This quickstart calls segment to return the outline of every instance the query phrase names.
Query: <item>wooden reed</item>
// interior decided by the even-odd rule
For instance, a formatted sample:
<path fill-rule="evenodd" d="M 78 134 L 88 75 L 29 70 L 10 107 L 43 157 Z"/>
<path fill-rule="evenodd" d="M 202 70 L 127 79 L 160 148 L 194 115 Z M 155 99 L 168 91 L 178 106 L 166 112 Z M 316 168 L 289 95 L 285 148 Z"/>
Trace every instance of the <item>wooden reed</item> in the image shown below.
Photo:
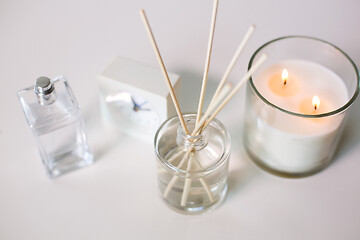
<path fill-rule="evenodd" d="M 196 119 L 196 125 L 200 121 L 202 110 L 205 92 L 206 87 L 207 83 L 209 67 L 210 65 L 210 61 L 212 49 L 213 40 L 215 28 L 216 19 L 218 4 L 218 0 L 214 0 L 213 5 L 212 18 L 208 43 L 207 54 L 205 66 L 203 76 L 202 84 L 200 93 L 200 97 L 198 107 Z"/>
<path fill-rule="evenodd" d="M 185 133 L 189 135 L 189 133 L 184 120 L 181 110 L 179 105 L 174 91 L 166 69 L 159 50 L 156 42 L 154 37 L 149 23 L 145 12 L 142 8 L 139 12 L 142 19 L 148 35 L 157 58 L 159 64 L 163 74 L 163 76 L 167 85 L 174 105 L 178 116 L 182 127 Z"/>
<path fill-rule="evenodd" d="M 202 124 L 206 123 L 202 129 L 206 128 L 208 125 L 222 109 L 230 100 L 240 89 L 241 87 L 250 77 L 263 62 L 267 59 L 267 55 L 263 54 L 259 59 L 243 77 L 230 93 L 222 102 L 217 108 L 216 110 L 211 113 L 210 112 L 207 117 L 205 114 L 200 121 L 198 125 L 193 131 L 195 133 L 199 131 L 202 125 Z M 209 117 L 209 119 L 206 118 Z M 210 117 L 208 116 L 211 115 Z"/>
<path fill-rule="evenodd" d="M 252 35 L 255 29 L 255 25 L 251 25 L 244 36 L 234 55 L 229 64 L 217 88 L 215 92 L 209 105 L 211 105 L 211 104 L 218 95 L 223 87 L 234 67 L 240 55 L 246 44 Z"/>

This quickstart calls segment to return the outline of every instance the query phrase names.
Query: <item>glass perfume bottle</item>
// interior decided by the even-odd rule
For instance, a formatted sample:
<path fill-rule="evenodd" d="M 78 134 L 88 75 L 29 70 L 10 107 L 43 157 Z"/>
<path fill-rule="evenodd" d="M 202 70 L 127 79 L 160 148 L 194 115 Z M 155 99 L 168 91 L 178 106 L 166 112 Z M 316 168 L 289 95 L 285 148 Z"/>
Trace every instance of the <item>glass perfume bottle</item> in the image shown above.
<path fill-rule="evenodd" d="M 83 120 L 79 106 L 71 89 L 63 75 L 52 80 L 46 77 L 41 77 L 36 80 L 35 86 L 29 87 L 19 91 L 17 93 L 30 129 L 31 128 L 43 162 L 49 177 L 53 178 L 82 167 L 87 166 L 93 163 L 93 157 L 89 150 L 85 133 Z"/>
<path fill-rule="evenodd" d="M 181 213 L 188 214 L 197 214 L 207 212 L 219 205 L 224 199 L 227 193 L 228 165 L 230 154 L 230 136 L 221 122 L 215 119 L 199 134 L 195 136 L 190 136 L 185 133 L 180 125 L 178 117 L 174 117 L 164 122 L 155 135 L 155 152 L 157 156 L 158 168 L 158 180 L 160 192 L 163 200 L 169 207 Z M 196 114 L 185 114 L 184 117 L 185 122 L 190 133 L 195 127 Z"/>

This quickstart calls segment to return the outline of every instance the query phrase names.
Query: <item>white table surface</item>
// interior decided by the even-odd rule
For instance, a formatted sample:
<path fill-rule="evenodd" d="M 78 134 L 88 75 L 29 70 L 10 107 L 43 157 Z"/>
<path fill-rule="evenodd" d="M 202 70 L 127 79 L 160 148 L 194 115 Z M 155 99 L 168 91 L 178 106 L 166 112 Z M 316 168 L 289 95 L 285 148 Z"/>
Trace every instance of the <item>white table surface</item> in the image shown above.
<path fill-rule="evenodd" d="M 232 134 L 232 153 L 229 178 L 229 193 L 224 203 L 208 215 L 186 216 L 174 212 L 161 202 L 158 193 L 153 145 L 122 134 L 104 133 L 98 120 L 98 95 L 96 76 L 117 54 L 157 66 L 156 59 L 138 14 L 138 9 L 145 8 L 168 70 L 180 74 L 182 78 L 181 106 L 184 112 L 196 111 L 205 57 L 212 4 L 211 0 L 153 1 L 82 1 L 60 0 L 25 1 L 1 0 L 0 5 L 0 77 L 1 85 L 0 118 L 0 239 L 261 239 L 360 239 L 360 127 L 360 104 L 357 100 L 352 108 L 346 129 L 333 163 L 323 171 L 313 176 L 300 179 L 284 179 L 269 174 L 257 168 L 245 154 L 241 139 L 242 133 L 244 88 L 218 116 Z M 314 36 L 332 42 L 349 54 L 356 64 L 360 65 L 360 0 L 338 0 L 268 1 L 264 0 L 242 1 L 220 0 L 212 59 L 209 75 L 209 95 L 222 75 L 237 45 L 250 24 L 256 23 L 257 29 L 229 80 L 234 81 L 243 75 L 252 52 L 263 43 L 277 37 L 295 34 Z M 90 145 L 96 158 L 94 165 L 51 181 L 46 176 L 30 131 L 27 125 L 15 92 L 33 84 L 36 78 L 42 75 L 53 77 L 61 74 L 66 75 L 81 105 L 86 122 Z"/>

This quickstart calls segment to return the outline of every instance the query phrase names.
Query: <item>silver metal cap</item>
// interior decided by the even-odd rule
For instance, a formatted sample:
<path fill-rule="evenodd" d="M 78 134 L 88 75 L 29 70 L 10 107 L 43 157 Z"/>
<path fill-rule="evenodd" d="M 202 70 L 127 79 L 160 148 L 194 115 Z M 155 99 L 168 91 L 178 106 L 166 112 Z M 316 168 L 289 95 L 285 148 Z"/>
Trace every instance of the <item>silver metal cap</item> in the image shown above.
<path fill-rule="evenodd" d="M 42 76 L 37 79 L 35 85 L 35 91 L 37 94 L 44 95 L 50 94 L 54 89 L 54 87 L 50 79 L 47 77 Z"/>

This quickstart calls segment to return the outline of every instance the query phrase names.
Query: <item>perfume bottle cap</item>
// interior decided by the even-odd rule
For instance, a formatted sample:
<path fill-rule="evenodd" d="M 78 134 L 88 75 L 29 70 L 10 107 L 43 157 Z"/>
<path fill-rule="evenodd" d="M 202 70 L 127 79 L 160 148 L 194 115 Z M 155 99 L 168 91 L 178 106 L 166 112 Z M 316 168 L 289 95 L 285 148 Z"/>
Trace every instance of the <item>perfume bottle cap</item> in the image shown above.
<path fill-rule="evenodd" d="M 35 92 L 38 94 L 43 95 L 47 95 L 51 93 L 54 89 L 54 87 L 50 79 L 47 77 L 42 76 L 37 79 L 35 85 Z"/>

